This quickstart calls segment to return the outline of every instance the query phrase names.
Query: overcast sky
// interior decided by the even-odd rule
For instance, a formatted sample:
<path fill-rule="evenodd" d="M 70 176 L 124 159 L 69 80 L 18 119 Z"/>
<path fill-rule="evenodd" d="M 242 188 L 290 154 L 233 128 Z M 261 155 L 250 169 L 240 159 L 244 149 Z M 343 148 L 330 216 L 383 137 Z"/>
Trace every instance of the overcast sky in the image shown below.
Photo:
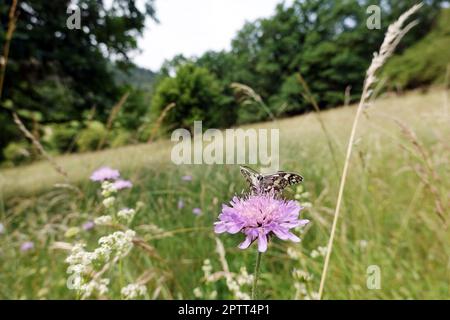
<path fill-rule="evenodd" d="M 231 40 L 239 29 L 243 26 L 246 21 L 252 21 L 258 18 L 271 16 L 274 12 L 275 6 L 284 0 L 156 0 L 156 13 L 160 23 L 148 22 L 144 37 L 138 40 L 139 46 L 142 50 L 142 53 L 134 55 L 134 61 L 137 65 L 157 71 L 165 59 L 170 59 L 177 54 L 181 53 L 187 56 L 197 56 L 209 50 L 229 49 Z M 285 0 L 286 3 L 292 3 L 292 0 Z"/>

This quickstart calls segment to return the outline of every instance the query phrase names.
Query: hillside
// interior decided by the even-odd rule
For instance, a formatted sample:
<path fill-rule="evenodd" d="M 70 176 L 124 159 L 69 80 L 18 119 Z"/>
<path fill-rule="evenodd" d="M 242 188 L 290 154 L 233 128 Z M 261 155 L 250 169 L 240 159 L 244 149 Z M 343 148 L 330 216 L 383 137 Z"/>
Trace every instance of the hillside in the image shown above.
<path fill-rule="evenodd" d="M 450 72 L 450 9 L 444 9 L 440 14 L 429 34 L 406 50 L 400 55 L 396 55 L 387 63 L 384 74 L 388 79 L 389 86 L 393 89 L 407 89 L 444 83 L 446 74 Z"/>

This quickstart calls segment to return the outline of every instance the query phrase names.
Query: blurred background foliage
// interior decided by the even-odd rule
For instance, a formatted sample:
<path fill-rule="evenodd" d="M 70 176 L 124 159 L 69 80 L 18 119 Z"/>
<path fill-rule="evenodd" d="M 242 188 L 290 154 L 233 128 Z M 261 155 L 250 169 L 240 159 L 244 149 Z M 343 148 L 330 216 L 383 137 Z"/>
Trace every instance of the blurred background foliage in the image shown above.
<path fill-rule="evenodd" d="M 4 166 L 22 163 L 35 159 L 38 155 L 15 127 L 9 113 L 14 109 L 21 115 L 26 125 L 51 153 L 81 152 L 147 141 L 157 125 L 158 136 L 176 127 L 191 128 L 194 120 L 203 120 L 204 127 L 224 128 L 239 124 L 266 120 L 271 115 L 283 117 L 309 112 L 314 109 L 303 96 L 303 89 L 298 80 L 298 71 L 308 84 L 321 109 L 344 105 L 346 88 L 349 92 L 350 103 L 360 95 L 364 74 L 372 55 L 383 39 L 387 26 L 417 0 L 393 0 L 374 1 L 358 0 L 341 1 L 325 0 L 298 0 L 289 5 L 279 4 L 273 16 L 246 23 L 235 36 L 229 51 L 207 52 L 199 57 L 185 57 L 180 55 L 167 62 L 156 73 L 134 66 L 128 57 L 137 47 L 137 42 L 144 29 L 146 19 L 156 19 L 153 0 L 146 2 L 145 10 L 139 9 L 135 0 L 115 0 L 111 8 L 105 6 L 104 0 L 78 0 L 82 16 L 82 30 L 69 30 L 66 26 L 68 1 L 23 0 L 19 2 L 17 27 L 12 42 L 0 112 L 2 134 L 0 138 L 1 160 Z M 450 60 L 450 10 L 444 8 L 449 1 L 427 0 L 420 14 L 420 27 L 414 28 L 402 42 L 396 56 L 386 67 L 383 76 L 389 79 L 390 89 L 402 90 L 442 83 Z M 382 7 L 382 30 L 369 30 L 366 26 L 367 15 L 366 8 L 373 3 Z M 4 42 L 11 0 L 0 3 L 0 40 Z M 241 83 L 251 88 L 261 101 L 246 100 L 231 87 L 231 83 Z M 157 121 L 167 106 L 175 102 L 175 107 L 168 111 L 161 124 Z M 262 101 L 267 109 L 257 108 Z"/>

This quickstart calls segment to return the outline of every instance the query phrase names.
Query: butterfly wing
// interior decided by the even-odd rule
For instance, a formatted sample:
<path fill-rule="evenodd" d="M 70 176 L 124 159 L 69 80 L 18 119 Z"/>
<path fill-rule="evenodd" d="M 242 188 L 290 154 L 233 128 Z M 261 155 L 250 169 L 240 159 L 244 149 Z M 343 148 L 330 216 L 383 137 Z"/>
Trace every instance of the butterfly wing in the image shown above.
<path fill-rule="evenodd" d="M 263 177 L 263 176 L 254 170 L 248 167 L 244 166 L 240 166 L 240 171 L 248 183 L 252 192 L 256 193 L 260 190 L 261 186 L 261 181 Z"/>
<path fill-rule="evenodd" d="M 264 192 L 273 192 L 277 194 L 282 192 L 286 187 L 297 184 L 303 181 L 303 177 L 295 173 L 280 171 L 274 174 L 264 175 L 262 179 L 261 186 Z"/>

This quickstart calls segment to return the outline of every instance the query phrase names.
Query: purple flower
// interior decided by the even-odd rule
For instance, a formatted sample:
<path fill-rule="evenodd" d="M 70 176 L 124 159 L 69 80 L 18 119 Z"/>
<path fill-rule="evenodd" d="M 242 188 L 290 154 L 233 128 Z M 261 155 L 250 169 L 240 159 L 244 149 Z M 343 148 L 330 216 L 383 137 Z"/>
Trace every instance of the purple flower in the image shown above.
<path fill-rule="evenodd" d="M 306 225 L 310 220 L 299 220 L 299 213 L 302 208 L 297 201 L 288 201 L 274 198 L 272 194 L 266 194 L 262 195 L 253 195 L 242 198 L 234 197 L 230 203 L 231 206 L 223 205 L 221 214 L 219 216 L 219 221 L 215 223 L 215 233 L 222 233 L 227 232 L 233 234 L 243 232 L 246 236 L 245 240 L 238 247 L 246 250 L 256 239 L 258 242 L 258 250 L 264 253 L 267 249 L 268 238 L 273 235 L 283 240 L 290 240 L 294 242 L 299 242 L 300 238 L 291 233 L 290 229 L 297 227 Z"/>
<path fill-rule="evenodd" d="M 184 208 L 184 203 L 183 199 L 180 198 L 178 201 L 177 207 L 179 208 L 177 209 L 181 209 Z"/>
<path fill-rule="evenodd" d="M 25 241 L 27 242 L 22 243 L 20 247 L 20 250 L 23 252 L 25 252 L 33 249 L 34 247 L 34 243 L 30 241 Z"/>
<path fill-rule="evenodd" d="M 113 187 L 117 190 L 123 190 L 121 189 L 131 188 L 133 185 L 131 181 L 119 179 L 113 183 Z"/>
<path fill-rule="evenodd" d="M 82 226 L 83 230 L 88 231 L 94 228 L 95 224 L 93 221 L 89 221 L 85 222 Z"/>
<path fill-rule="evenodd" d="M 109 167 L 101 167 L 93 172 L 91 176 L 90 175 L 90 180 L 95 181 L 114 180 L 118 179 L 120 176 L 120 174 L 118 170 L 113 169 Z"/>
<path fill-rule="evenodd" d="M 192 213 L 198 216 L 199 215 L 201 215 L 202 211 L 200 208 L 193 208 Z"/>
<path fill-rule="evenodd" d="M 185 175 L 180 178 L 184 181 L 192 181 L 193 177 L 190 175 Z"/>

